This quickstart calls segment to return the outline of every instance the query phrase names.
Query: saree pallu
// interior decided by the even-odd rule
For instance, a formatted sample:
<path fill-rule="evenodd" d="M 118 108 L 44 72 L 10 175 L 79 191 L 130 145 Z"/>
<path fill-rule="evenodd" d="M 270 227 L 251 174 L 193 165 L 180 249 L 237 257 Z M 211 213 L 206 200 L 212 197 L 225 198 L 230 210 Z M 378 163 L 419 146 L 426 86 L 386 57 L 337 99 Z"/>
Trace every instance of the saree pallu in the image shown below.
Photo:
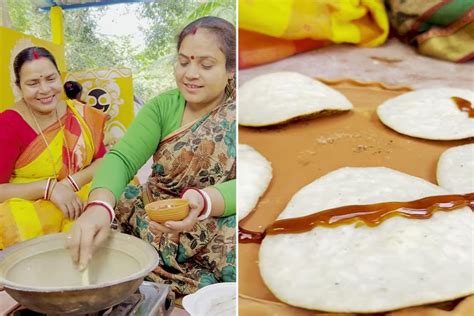
<path fill-rule="evenodd" d="M 406 42 L 415 45 L 421 54 L 441 59 L 457 62 L 465 62 L 474 58 L 474 0 L 431 0 L 427 1 L 401 0 L 387 0 L 387 7 L 391 24 L 400 38 Z"/>
<path fill-rule="evenodd" d="M 384 5 L 383 0 L 362 0 L 358 1 L 338 0 L 280 0 L 276 1 L 267 0 L 263 1 L 239 1 L 239 68 L 244 68 L 277 60 L 301 52 L 335 43 L 350 43 L 366 47 L 373 47 L 383 44 L 388 36 L 389 24 Z"/>
<path fill-rule="evenodd" d="M 160 265 L 147 277 L 153 281 L 169 284 L 177 294 L 189 294 L 204 286 L 214 283 L 235 281 L 236 277 L 235 257 L 236 245 L 236 222 L 235 215 L 217 218 L 211 217 L 196 224 L 192 231 L 176 234 L 163 234 L 153 235 L 148 228 L 149 221 L 143 205 L 156 200 L 177 197 L 183 188 L 188 187 L 203 188 L 230 180 L 235 179 L 236 169 L 236 146 L 235 142 L 236 130 L 236 111 L 235 102 L 230 96 L 228 100 L 201 119 L 181 128 L 162 140 L 154 156 L 154 162 L 148 183 L 142 186 L 128 186 L 117 205 L 116 211 L 117 221 L 122 232 L 132 234 L 148 242 L 156 248 L 160 256 Z"/>
<path fill-rule="evenodd" d="M 17 161 L 9 183 L 28 183 L 47 179 L 51 177 L 60 180 L 83 169 L 91 164 L 102 142 L 103 128 L 105 121 L 104 115 L 91 107 L 86 107 L 77 102 L 67 101 L 68 109 L 65 115 L 60 119 L 61 123 L 57 122 L 42 131 L 47 143 L 47 145 L 42 136 L 38 135 L 21 154 Z M 12 198 L 0 204 L 0 250 L 18 242 L 34 238 L 46 234 L 66 231 L 72 226 L 72 221 L 64 217 L 63 213 L 52 202 L 45 200 L 30 201 L 18 198 Z M 90 185 L 85 185 L 77 193 L 81 200 L 86 201 Z"/>

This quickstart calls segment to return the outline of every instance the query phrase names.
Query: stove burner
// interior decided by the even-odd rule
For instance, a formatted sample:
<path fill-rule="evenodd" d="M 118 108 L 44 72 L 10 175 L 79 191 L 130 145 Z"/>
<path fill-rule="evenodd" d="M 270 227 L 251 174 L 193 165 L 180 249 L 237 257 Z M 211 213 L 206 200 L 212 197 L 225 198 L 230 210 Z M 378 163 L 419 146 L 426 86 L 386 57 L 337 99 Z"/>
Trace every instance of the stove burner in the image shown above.
<path fill-rule="evenodd" d="M 147 316 L 151 315 L 156 316 L 169 316 L 174 308 L 174 302 L 175 296 L 168 285 L 154 283 L 145 281 L 140 286 L 137 292 L 128 297 L 126 300 L 119 304 L 104 310 L 92 314 L 74 315 L 77 316 L 127 316 L 131 315 L 138 316 Z M 12 312 L 7 315 L 11 316 L 49 316 L 47 315 L 33 311 L 20 306 Z"/>

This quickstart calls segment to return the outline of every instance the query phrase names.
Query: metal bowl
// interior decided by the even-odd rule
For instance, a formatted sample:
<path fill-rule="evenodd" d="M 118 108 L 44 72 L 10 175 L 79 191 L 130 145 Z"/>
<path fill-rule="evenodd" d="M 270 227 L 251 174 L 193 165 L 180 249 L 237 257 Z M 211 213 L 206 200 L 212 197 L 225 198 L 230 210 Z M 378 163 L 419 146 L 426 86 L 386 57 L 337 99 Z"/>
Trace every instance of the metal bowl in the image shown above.
<path fill-rule="evenodd" d="M 38 312 L 49 314 L 83 314 L 94 313 L 119 303 L 135 292 L 143 281 L 145 276 L 157 266 L 159 261 L 158 253 L 150 244 L 133 236 L 112 232 L 108 239 L 96 252 L 91 260 L 87 271 L 90 281 L 89 285 L 83 283 L 84 275 L 76 269 L 65 246 L 65 234 L 54 234 L 41 237 L 20 243 L 5 250 L 0 256 L 0 281 L 9 295 L 25 307 Z"/>

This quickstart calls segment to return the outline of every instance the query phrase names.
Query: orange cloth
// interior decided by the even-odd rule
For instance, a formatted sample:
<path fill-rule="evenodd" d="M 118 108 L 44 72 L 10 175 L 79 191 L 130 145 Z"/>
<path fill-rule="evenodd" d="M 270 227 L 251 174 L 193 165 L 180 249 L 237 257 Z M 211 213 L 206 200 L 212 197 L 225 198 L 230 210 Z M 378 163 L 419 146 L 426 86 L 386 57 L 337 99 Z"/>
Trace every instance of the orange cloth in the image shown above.
<path fill-rule="evenodd" d="M 272 37 L 265 35 L 240 29 L 239 30 L 239 68 L 241 69 L 272 62 L 288 57 L 295 54 L 322 47 L 331 43 L 330 41 L 324 40 L 315 40 L 309 39 L 295 40 L 295 41 Z"/>

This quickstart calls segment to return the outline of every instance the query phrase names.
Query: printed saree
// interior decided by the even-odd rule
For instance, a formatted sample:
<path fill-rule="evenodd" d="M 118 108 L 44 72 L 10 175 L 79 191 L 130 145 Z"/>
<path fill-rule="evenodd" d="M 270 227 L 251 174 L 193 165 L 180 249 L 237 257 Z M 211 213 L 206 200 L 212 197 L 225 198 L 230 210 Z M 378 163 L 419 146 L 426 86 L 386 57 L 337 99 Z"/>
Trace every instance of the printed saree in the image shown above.
<path fill-rule="evenodd" d="M 155 200 L 177 197 L 183 188 L 188 187 L 203 188 L 230 180 L 235 179 L 236 143 L 235 100 L 231 96 L 226 101 L 203 118 L 179 129 L 166 137 L 161 141 L 155 154 L 152 173 L 144 186 L 128 186 L 116 208 L 117 220 L 121 231 L 134 235 L 149 242 L 156 248 L 160 255 L 160 265 L 148 276 L 152 281 L 170 284 L 174 292 L 182 295 L 192 293 L 201 287 L 217 282 L 236 281 L 235 258 L 236 245 L 235 228 L 236 222 L 235 215 L 217 218 L 210 218 L 197 223 L 191 231 L 178 234 L 164 234 L 153 235 L 148 228 L 148 219 L 144 210 L 144 205 Z"/>
<path fill-rule="evenodd" d="M 404 0 L 386 0 L 387 8 L 391 24 L 398 34 L 401 39 L 411 44 L 416 45 L 420 53 L 429 56 L 456 62 L 465 62 L 474 58 L 474 0 L 432 0 L 426 1 Z"/>
<path fill-rule="evenodd" d="M 60 119 L 61 123 L 57 122 L 43 130 L 44 139 L 40 134 L 32 141 L 20 156 L 16 162 L 10 183 L 27 183 L 44 180 L 50 177 L 62 179 L 68 175 L 73 174 L 90 165 L 102 142 L 105 116 L 91 107 L 86 107 L 77 102 L 67 101 L 68 109 L 65 115 Z M 62 212 L 52 202 L 44 200 L 31 201 L 18 198 L 12 198 L 0 204 L 0 250 L 18 242 L 34 238 L 45 234 L 66 231 L 70 228 L 72 221 L 65 218 Z M 89 185 L 85 185 L 77 194 L 84 202 L 87 198 Z"/>

